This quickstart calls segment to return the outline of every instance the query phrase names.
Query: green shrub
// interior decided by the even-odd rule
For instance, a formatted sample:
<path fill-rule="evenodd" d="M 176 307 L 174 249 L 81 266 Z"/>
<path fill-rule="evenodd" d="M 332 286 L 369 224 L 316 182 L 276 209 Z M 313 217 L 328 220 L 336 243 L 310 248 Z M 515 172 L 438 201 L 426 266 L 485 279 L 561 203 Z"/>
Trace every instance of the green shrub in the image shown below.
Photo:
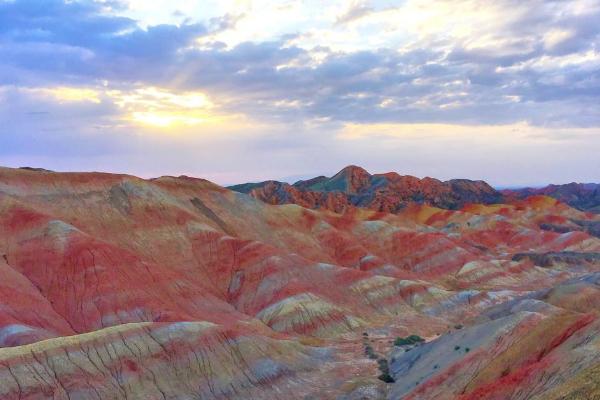
<path fill-rule="evenodd" d="M 413 335 L 408 336 L 408 339 L 414 342 L 415 343 L 419 342 L 423 342 L 425 341 L 422 337 L 413 334 Z"/>
<path fill-rule="evenodd" d="M 377 359 L 378 357 L 371 345 L 367 344 L 365 347 L 365 355 L 366 355 L 371 359 Z"/>
<path fill-rule="evenodd" d="M 391 383 L 395 382 L 394 378 L 389 374 L 389 367 L 388 360 L 384 358 L 380 358 L 377 362 L 378 362 L 378 366 L 381 373 L 377 378 L 387 383 Z"/>
<path fill-rule="evenodd" d="M 395 347 L 396 346 L 400 346 L 412 344 L 409 340 L 405 339 L 406 338 L 397 337 L 394 342 Z"/>
<path fill-rule="evenodd" d="M 383 373 L 379 375 L 378 378 L 379 379 L 386 383 L 394 383 L 395 381 L 395 379 L 388 373 Z"/>
<path fill-rule="evenodd" d="M 412 334 L 406 337 L 407 338 L 397 337 L 395 340 L 393 345 L 397 346 L 411 345 L 419 343 L 426 341 L 424 339 L 417 335 Z"/>

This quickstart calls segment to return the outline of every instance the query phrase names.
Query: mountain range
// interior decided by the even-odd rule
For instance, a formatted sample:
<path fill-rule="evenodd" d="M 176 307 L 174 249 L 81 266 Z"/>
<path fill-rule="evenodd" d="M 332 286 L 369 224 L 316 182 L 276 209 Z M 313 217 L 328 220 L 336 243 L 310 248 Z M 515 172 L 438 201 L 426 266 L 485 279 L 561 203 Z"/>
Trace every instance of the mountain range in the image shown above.
<path fill-rule="evenodd" d="M 522 199 L 534 195 L 544 195 L 552 197 L 580 210 L 584 210 L 596 213 L 600 213 L 600 184 L 594 183 L 573 183 L 558 185 L 553 184 L 540 188 L 527 188 L 512 190 L 503 190 L 502 192 L 506 198 L 518 198 Z"/>
<path fill-rule="evenodd" d="M 374 399 L 590 399 L 600 397 L 600 216 L 554 198 L 561 190 L 529 196 L 527 191 L 498 192 L 482 181 L 420 179 L 392 174 L 370 174 L 358 167 L 348 167 L 331 178 L 320 177 L 291 185 L 274 182 L 241 185 L 232 190 L 199 178 L 165 176 L 153 179 L 107 173 L 60 173 L 37 169 L 0 168 L 0 399 Z"/>
<path fill-rule="evenodd" d="M 443 181 L 428 177 L 422 179 L 393 172 L 378 174 L 371 174 L 361 167 L 348 165 L 332 177 L 319 176 L 308 180 L 301 180 L 293 184 L 272 180 L 256 183 L 247 183 L 229 186 L 229 189 L 250 195 L 269 204 L 296 204 L 310 208 L 325 208 L 339 213 L 352 206 L 361 207 L 384 212 L 397 213 L 409 204 L 424 204 L 447 209 L 458 209 L 470 203 L 492 204 L 504 202 L 508 199 L 522 199 L 535 194 L 550 196 L 581 210 L 600 213 L 600 185 L 571 183 L 563 185 L 552 185 L 542 188 L 507 189 L 499 191 L 482 180 L 455 179 Z"/>

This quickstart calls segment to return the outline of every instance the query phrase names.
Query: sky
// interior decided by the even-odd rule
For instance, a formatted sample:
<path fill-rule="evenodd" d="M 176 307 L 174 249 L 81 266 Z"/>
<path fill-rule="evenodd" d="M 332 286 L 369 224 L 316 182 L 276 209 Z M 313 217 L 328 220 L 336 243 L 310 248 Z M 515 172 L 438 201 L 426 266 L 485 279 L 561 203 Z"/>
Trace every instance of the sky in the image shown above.
<path fill-rule="evenodd" d="M 482 179 L 501 187 L 600 181 L 600 0 L 375 0 L 371 1 L 255 0 L 95 0 L 0 0 L 0 165 L 40 167 L 60 171 L 99 171 L 128 173 L 144 177 L 187 174 L 226 184 L 273 179 L 289 181 L 320 175 L 332 175 L 348 164 L 360 165 L 373 173 L 394 171 L 421 177 Z"/>

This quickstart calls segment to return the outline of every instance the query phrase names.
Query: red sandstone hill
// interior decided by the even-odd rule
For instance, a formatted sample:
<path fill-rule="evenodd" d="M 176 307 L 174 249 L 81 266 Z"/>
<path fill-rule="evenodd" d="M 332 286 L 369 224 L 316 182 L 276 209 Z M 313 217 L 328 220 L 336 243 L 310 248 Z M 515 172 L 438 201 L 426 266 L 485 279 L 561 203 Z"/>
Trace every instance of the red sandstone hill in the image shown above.
<path fill-rule="evenodd" d="M 276 181 L 242 184 L 228 187 L 233 190 L 248 194 L 270 204 L 296 204 L 310 208 L 324 208 L 339 212 L 350 206 L 363 207 L 379 211 L 396 213 L 411 203 L 425 204 L 448 209 L 457 209 L 469 203 L 480 203 L 489 204 L 501 202 L 502 195 L 485 182 L 462 179 L 456 179 L 444 182 L 431 178 L 418 179 L 412 176 L 404 176 L 393 172 L 372 175 L 362 168 L 355 166 L 348 166 L 330 178 L 322 176 L 311 179 L 297 182 L 292 185 Z"/>
<path fill-rule="evenodd" d="M 462 190 L 470 196 L 497 196 L 485 184 L 369 174 L 353 167 L 335 176 L 297 183 L 289 193 L 326 193 L 328 206 L 270 205 L 245 194 L 226 189 L 205 180 L 186 177 L 168 177 L 146 180 L 126 175 L 94 173 L 68 173 L 0 168 L 0 399 L 562 399 L 593 398 L 600 395 L 597 377 L 600 372 L 600 241 L 592 228 L 600 219 L 547 196 L 535 196 L 499 204 L 480 204 L 454 195 Z M 453 210 L 393 198 L 393 192 L 413 181 L 413 191 L 436 201 L 454 201 Z M 354 207 L 354 201 L 368 192 L 388 206 Z M 426 340 L 412 344 L 394 339 L 418 334 Z M 351 207 L 335 208 L 345 197 Z"/>
<path fill-rule="evenodd" d="M 534 195 L 544 195 L 552 197 L 579 209 L 596 213 L 600 213 L 600 184 L 588 183 L 589 184 L 573 183 L 558 185 L 550 185 L 540 188 L 507 189 L 502 191 L 503 195 L 509 199 L 522 199 Z"/>

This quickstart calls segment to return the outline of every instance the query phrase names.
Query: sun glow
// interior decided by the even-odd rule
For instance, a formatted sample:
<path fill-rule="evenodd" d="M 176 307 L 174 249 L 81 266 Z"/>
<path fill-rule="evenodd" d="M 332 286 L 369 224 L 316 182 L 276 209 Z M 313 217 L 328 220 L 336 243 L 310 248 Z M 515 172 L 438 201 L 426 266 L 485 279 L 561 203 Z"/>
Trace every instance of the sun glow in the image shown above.
<path fill-rule="evenodd" d="M 109 91 L 108 94 L 115 98 L 115 103 L 122 107 L 126 107 L 134 105 L 146 106 L 152 108 L 160 108 L 179 107 L 187 109 L 206 108 L 214 107 L 212 103 L 204 93 L 198 92 L 189 92 L 177 93 L 155 87 L 145 87 L 128 92 L 118 91 Z"/>
<path fill-rule="evenodd" d="M 43 95 L 53 97 L 60 102 L 91 102 L 97 104 L 101 102 L 99 92 L 95 90 L 86 88 L 68 87 L 60 86 L 60 87 L 32 89 L 29 90 L 35 91 Z"/>
<path fill-rule="evenodd" d="M 104 102 L 108 104 L 112 103 L 122 114 L 121 119 L 142 125 L 163 129 L 220 123 L 229 117 L 215 112 L 215 105 L 204 92 L 192 91 L 177 92 L 157 87 L 144 87 L 127 90 L 115 90 L 103 85 L 93 88 L 86 88 L 61 86 L 23 90 L 52 99 L 58 103 L 77 102 L 83 103 L 88 102 L 99 104 Z"/>
<path fill-rule="evenodd" d="M 136 123 L 161 128 L 170 128 L 180 126 L 193 126 L 209 122 L 213 123 L 221 119 L 210 110 L 215 107 L 206 94 L 199 92 L 186 92 L 178 93 L 155 87 L 146 87 L 127 92 L 115 90 L 107 92 L 117 106 L 125 111 L 128 119 Z"/>
<path fill-rule="evenodd" d="M 180 125 L 184 125 L 188 126 L 197 125 L 207 121 L 208 118 L 190 113 L 189 114 L 178 112 L 135 112 L 130 115 L 132 120 L 141 124 L 164 128 Z"/>

